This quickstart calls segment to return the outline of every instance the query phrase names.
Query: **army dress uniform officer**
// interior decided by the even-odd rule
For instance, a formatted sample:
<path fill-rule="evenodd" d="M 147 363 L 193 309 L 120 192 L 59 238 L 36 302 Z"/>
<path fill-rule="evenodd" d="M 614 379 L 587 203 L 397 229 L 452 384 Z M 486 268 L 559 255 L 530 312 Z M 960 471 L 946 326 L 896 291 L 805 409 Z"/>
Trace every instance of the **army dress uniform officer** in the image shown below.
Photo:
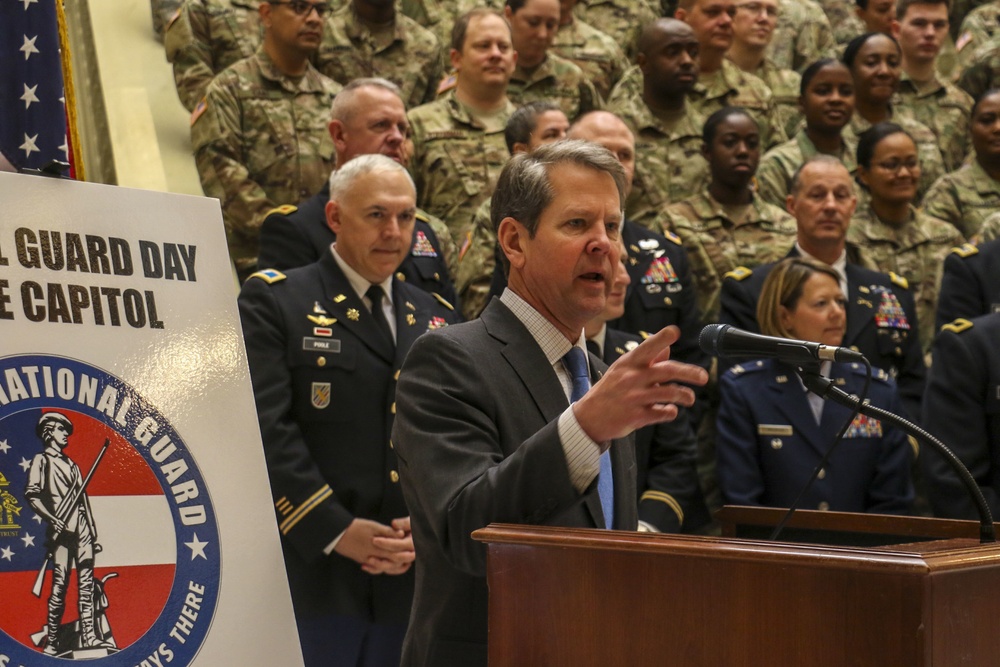
<path fill-rule="evenodd" d="M 773 360 L 745 362 L 730 369 L 720 379 L 721 404 L 718 420 L 717 467 L 720 485 L 726 504 L 790 507 L 851 412 L 848 408 L 829 402 L 822 403 L 819 420 L 815 416 L 805 389 L 792 367 Z M 801 508 L 851 512 L 908 513 L 913 501 L 913 490 L 910 480 L 910 450 L 904 433 L 886 423 L 858 415 L 800 503 Z M 874 370 L 868 397 L 872 403 L 897 414 L 901 408 L 894 383 L 884 371 Z M 827 375 L 847 393 L 861 394 L 867 372 L 861 364 L 834 363 Z"/>
<path fill-rule="evenodd" d="M 942 326 L 959 318 L 971 319 L 985 314 L 1000 312 L 1000 239 L 977 246 L 968 243 L 953 249 L 945 259 L 935 322 L 935 331 L 939 331 Z"/>
<path fill-rule="evenodd" d="M 327 215 L 337 233 L 337 244 L 315 263 L 283 273 L 269 269 L 253 275 L 242 288 L 239 304 L 258 415 L 294 609 L 307 666 L 397 664 L 413 591 L 412 558 L 408 515 L 399 486 L 398 465 L 389 437 L 395 410 L 395 387 L 402 361 L 414 340 L 424 332 L 455 321 L 454 313 L 423 291 L 392 276 L 410 246 L 415 194 L 404 168 L 382 155 L 365 155 L 334 172 Z M 393 562 L 387 542 L 398 551 L 408 544 L 409 561 Z"/>
<path fill-rule="evenodd" d="M 336 237 L 326 222 L 324 210 L 329 198 L 329 186 L 327 183 L 320 192 L 297 207 L 288 205 L 272 210 L 261 226 L 259 265 L 266 268 L 285 270 L 313 263 L 326 253 Z M 411 249 L 396 273 L 396 278 L 442 298 L 449 308 L 458 309 L 457 294 L 449 275 L 445 243 L 452 242 L 446 228 L 436 231 L 432 226 L 430 216 L 417 210 Z M 446 235 L 443 242 L 440 234 Z"/>
<path fill-rule="evenodd" d="M 996 343 L 1000 338 L 1000 314 L 992 313 L 979 317 L 958 319 L 942 327 L 932 348 L 933 362 L 929 375 L 922 422 L 929 431 L 941 439 L 967 467 L 981 490 L 993 515 L 1000 514 L 1000 370 L 1000 354 Z M 936 517 L 977 520 L 978 513 L 962 482 L 944 459 L 933 450 L 928 450 L 921 458 L 928 496 Z"/>
<path fill-rule="evenodd" d="M 847 285 L 847 326 L 842 345 L 860 351 L 874 367 L 883 369 L 896 380 L 907 414 L 915 420 L 919 414 L 926 372 L 918 337 L 915 301 L 904 278 L 869 270 L 849 262 L 845 266 Z M 720 322 L 756 333 L 759 329 L 756 318 L 756 308 L 764 281 L 773 264 L 766 264 L 752 270 L 741 267 L 727 274 L 722 283 Z M 800 255 L 794 248 L 788 256 Z"/>

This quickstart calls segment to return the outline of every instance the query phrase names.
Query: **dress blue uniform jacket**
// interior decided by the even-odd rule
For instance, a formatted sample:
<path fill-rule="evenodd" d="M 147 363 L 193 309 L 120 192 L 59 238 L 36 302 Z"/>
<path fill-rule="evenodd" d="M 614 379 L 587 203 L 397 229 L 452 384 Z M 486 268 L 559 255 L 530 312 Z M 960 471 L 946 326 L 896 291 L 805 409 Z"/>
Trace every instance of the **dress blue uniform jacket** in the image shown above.
<path fill-rule="evenodd" d="M 977 247 L 969 243 L 955 249 L 946 257 L 939 294 L 935 330 L 940 331 L 941 327 L 959 318 L 971 319 L 989 313 L 1000 312 L 1000 238 Z"/>
<path fill-rule="evenodd" d="M 928 431 L 943 441 L 969 469 L 984 495 L 995 520 L 1000 516 L 1000 314 L 992 313 L 970 320 L 960 319 L 943 327 L 936 338 L 932 350 L 933 359 L 924 404 L 923 423 Z M 944 459 L 926 446 L 920 459 L 927 486 L 928 498 L 936 516 L 960 519 L 979 519 L 978 514 L 961 481 Z"/>
<path fill-rule="evenodd" d="M 635 431 L 635 440 L 639 519 L 653 526 L 661 532 L 690 532 L 708 523 L 710 518 L 699 483 L 696 467 L 696 441 L 689 420 L 689 410 L 680 406 L 678 417 L 672 421 L 647 426 Z M 641 336 L 606 328 L 603 361 L 609 365 L 641 342 Z"/>
<path fill-rule="evenodd" d="M 264 270 L 250 277 L 241 289 L 239 304 L 257 412 L 295 612 L 299 620 L 331 615 L 354 616 L 378 623 L 406 623 L 413 592 L 413 570 L 402 576 L 372 576 L 362 572 L 359 564 L 336 553 L 327 556 L 322 552 L 357 516 L 389 524 L 392 519 L 409 515 L 399 485 L 398 462 L 388 440 L 395 411 L 394 397 L 397 374 L 412 343 L 424 332 L 457 320 L 454 313 L 425 292 L 394 279 L 393 302 L 396 315 L 397 339 L 395 349 L 381 334 L 366 304 L 358 297 L 329 250 L 318 262 L 284 273 Z"/>
<path fill-rule="evenodd" d="M 897 382 L 907 416 L 912 420 L 919 420 L 926 370 L 918 337 L 918 326 L 914 298 L 900 278 L 869 270 L 849 262 L 845 268 L 848 286 L 846 318 L 847 326 L 842 345 L 860 351 L 873 366 L 889 373 Z M 721 292 L 720 322 L 756 333 L 760 332 L 756 317 L 756 309 L 765 278 L 773 267 L 773 263 L 747 270 L 730 272 L 723 281 Z M 788 256 L 798 256 L 794 247 Z"/>
<path fill-rule="evenodd" d="M 817 423 L 802 385 L 791 367 L 774 360 L 740 363 L 726 372 L 720 380 L 721 404 L 718 417 L 717 472 L 724 500 L 727 504 L 790 507 L 849 416 L 850 409 L 828 401 L 824 404 L 821 420 Z M 914 497 L 910 472 L 912 452 L 904 433 L 888 424 L 860 416 L 855 419 L 822 472 L 799 504 L 799 508 L 854 512 L 901 514 L 910 512 Z M 894 381 L 884 372 L 874 371 L 868 399 L 875 405 L 899 415 L 900 405 Z M 859 364 L 833 363 L 829 377 L 846 393 L 861 394 L 866 369 Z"/>
<path fill-rule="evenodd" d="M 318 194 L 304 201 L 297 207 L 278 207 L 266 217 L 261 228 L 258 264 L 262 269 L 270 268 L 282 271 L 313 263 L 326 253 L 337 237 L 326 223 L 325 207 L 329 199 L 329 182 Z M 414 228 L 414 238 L 410 253 L 399 267 L 396 277 L 431 293 L 436 293 L 458 309 L 458 297 L 449 275 L 439 240 L 422 213 L 418 210 Z M 428 243 L 420 241 L 421 235 Z"/>

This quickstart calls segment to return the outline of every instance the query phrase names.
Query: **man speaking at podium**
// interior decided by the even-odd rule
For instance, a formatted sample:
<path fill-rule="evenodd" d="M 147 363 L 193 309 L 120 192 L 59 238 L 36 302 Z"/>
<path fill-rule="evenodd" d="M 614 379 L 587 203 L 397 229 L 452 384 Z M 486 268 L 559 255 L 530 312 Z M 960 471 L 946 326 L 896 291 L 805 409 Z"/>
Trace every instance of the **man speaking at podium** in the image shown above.
<path fill-rule="evenodd" d="M 478 320 L 427 334 L 414 344 L 400 374 L 393 439 L 419 563 L 411 619 L 403 649 L 403 665 L 486 665 L 487 657 L 486 547 L 470 538 L 471 532 L 494 522 L 634 530 L 637 526 L 634 451 L 629 433 L 645 425 L 675 418 L 678 405 L 692 405 L 693 390 L 676 383 L 705 384 L 708 374 L 701 368 L 669 360 L 669 346 L 679 337 L 676 327 L 667 327 L 608 368 L 586 352 L 584 324 L 603 311 L 617 268 L 626 179 L 619 161 L 605 148 L 581 141 L 563 141 L 511 159 L 502 172 L 490 208 L 508 278 L 508 288 L 488 305 Z"/>

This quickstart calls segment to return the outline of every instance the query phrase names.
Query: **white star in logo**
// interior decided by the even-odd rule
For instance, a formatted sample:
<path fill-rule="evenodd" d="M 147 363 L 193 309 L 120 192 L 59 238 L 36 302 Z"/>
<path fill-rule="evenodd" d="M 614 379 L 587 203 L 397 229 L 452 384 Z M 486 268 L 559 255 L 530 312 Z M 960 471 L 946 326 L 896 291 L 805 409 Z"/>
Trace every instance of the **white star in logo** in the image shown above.
<path fill-rule="evenodd" d="M 30 39 L 25 35 L 23 35 L 24 39 L 24 42 L 22 46 L 19 50 L 25 53 L 25 60 L 27 61 L 32 53 L 41 53 L 35 46 L 35 42 L 38 36 L 36 36 Z"/>
<path fill-rule="evenodd" d="M 25 102 L 25 109 L 29 108 L 31 103 L 36 102 L 40 102 L 35 93 L 37 91 L 38 85 L 36 85 L 30 88 L 24 83 L 24 93 L 20 99 Z"/>
<path fill-rule="evenodd" d="M 36 515 L 32 517 L 32 520 L 36 521 L 37 523 L 41 524 L 43 520 L 40 515 Z"/>
<path fill-rule="evenodd" d="M 22 457 L 22 458 L 18 465 L 26 472 L 30 467 L 30 463 L 27 459 Z"/>
<path fill-rule="evenodd" d="M 68 145 L 68 139 L 64 134 L 64 142 L 59 146 L 58 147 L 67 157 L 68 155 L 69 148 Z"/>
<path fill-rule="evenodd" d="M 0 552 L 0 557 L 7 560 L 12 562 L 13 557 L 15 553 L 8 547 L 4 547 Z"/>
<path fill-rule="evenodd" d="M 207 557 L 205 553 L 205 547 L 210 543 L 199 541 L 196 532 L 193 535 L 193 540 L 184 544 L 191 549 L 191 560 L 193 561 L 197 556 L 207 560 Z"/>
<path fill-rule="evenodd" d="M 24 11 L 27 11 L 29 5 L 37 3 L 38 0 L 21 0 L 24 4 Z"/>
<path fill-rule="evenodd" d="M 24 537 L 20 539 L 25 543 L 25 547 L 34 546 L 34 537 L 31 535 L 26 533 Z"/>
<path fill-rule="evenodd" d="M 29 157 L 32 151 L 36 152 L 40 152 L 36 144 L 38 136 L 37 132 L 34 136 L 30 137 L 25 133 L 25 141 L 19 148 L 25 152 L 25 157 Z"/>
<path fill-rule="evenodd" d="M 0 452 L 6 454 L 10 448 L 10 445 L 9 445 L 7 440 L 4 440 L 0 441 Z"/>

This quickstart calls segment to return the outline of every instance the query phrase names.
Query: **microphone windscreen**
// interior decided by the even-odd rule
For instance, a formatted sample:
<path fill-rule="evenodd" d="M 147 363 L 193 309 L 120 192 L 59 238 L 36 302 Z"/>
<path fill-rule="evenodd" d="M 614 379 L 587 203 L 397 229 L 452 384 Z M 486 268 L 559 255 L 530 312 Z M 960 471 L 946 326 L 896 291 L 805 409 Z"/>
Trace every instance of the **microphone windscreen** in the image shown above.
<path fill-rule="evenodd" d="M 731 328 L 728 324 L 710 324 L 702 328 L 699 338 L 699 345 L 703 352 L 713 356 L 720 356 L 718 349 L 718 345 L 727 330 Z"/>

